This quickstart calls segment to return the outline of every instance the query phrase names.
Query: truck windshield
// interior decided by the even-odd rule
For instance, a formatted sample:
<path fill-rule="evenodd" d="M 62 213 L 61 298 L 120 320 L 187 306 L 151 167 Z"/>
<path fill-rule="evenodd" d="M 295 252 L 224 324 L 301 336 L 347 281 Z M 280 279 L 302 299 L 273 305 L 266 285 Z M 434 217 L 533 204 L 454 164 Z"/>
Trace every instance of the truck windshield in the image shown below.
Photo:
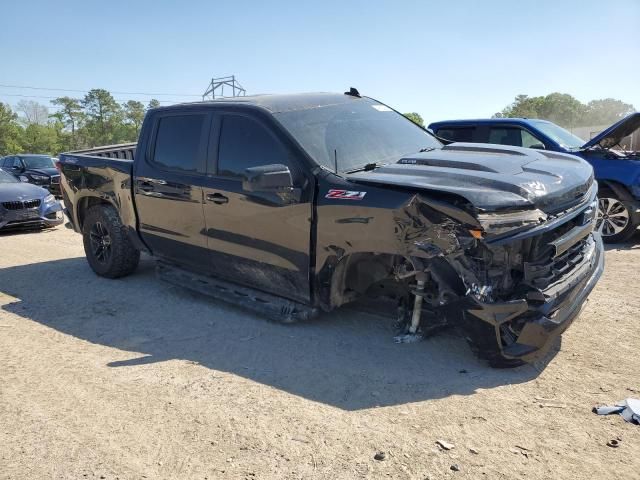
<path fill-rule="evenodd" d="M 577 150 L 585 144 L 584 140 L 561 127 L 553 123 L 545 121 L 530 120 L 539 130 L 561 146 L 562 147 L 571 150 Z"/>
<path fill-rule="evenodd" d="M 55 164 L 52 158 L 48 156 L 25 156 L 21 157 L 26 167 L 30 169 L 47 168 L 55 167 Z"/>
<path fill-rule="evenodd" d="M 12 175 L 8 173 L 7 173 L 0 169 L 0 183 L 15 183 L 19 181 Z"/>
<path fill-rule="evenodd" d="M 333 171 L 337 162 L 338 171 L 345 172 L 358 169 L 370 164 L 382 164 L 399 161 L 403 156 L 429 148 L 439 148 L 443 145 L 431 135 L 403 116 L 382 104 L 370 99 L 364 98 L 348 102 L 301 110 L 297 110 L 275 113 L 276 117 L 318 164 Z"/>

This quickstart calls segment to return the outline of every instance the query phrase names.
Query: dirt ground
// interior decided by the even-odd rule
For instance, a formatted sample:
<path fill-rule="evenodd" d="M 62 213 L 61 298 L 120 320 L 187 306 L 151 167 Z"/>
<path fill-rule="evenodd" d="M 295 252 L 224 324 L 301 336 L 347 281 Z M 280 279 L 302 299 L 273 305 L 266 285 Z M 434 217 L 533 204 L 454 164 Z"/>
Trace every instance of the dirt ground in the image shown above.
<path fill-rule="evenodd" d="M 494 371 L 473 357 L 463 339 L 446 333 L 416 344 L 394 345 L 391 320 L 346 309 L 307 323 L 287 326 L 273 324 L 236 309 L 156 280 L 153 261 L 145 259 L 135 275 L 118 281 L 95 277 L 84 260 L 80 236 L 60 227 L 51 231 L 0 236 L 0 479 L 228 479 L 350 479 L 355 478 L 460 479 L 640 479 L 640 427 L 625 423 L 619 416 L 599 417 L 591 412 L 592 406 L 640 396 L 640 235 L 629 246 L 607 249 L 605 274 L 585 310 L 565 334 L 559 350 L 543 364 Z M 436 444 L 439 439 L 456 445 L 448 452 Z M 619 448 L 607 447 L 608 440 L 621 438 Z M 374 460 L 375 452 L 385 452 L 385 460 Z"/>

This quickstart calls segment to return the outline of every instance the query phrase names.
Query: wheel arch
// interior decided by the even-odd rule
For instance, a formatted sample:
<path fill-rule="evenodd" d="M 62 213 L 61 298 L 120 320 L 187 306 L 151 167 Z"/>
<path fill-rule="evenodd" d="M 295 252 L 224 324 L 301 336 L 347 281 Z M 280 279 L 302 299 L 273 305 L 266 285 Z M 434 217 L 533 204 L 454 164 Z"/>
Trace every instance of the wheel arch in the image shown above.
<path fill-rule="evenodd" d="M 91 208 L 98 205 L 111 206 L 117 210 L 113 204 L 105 199 L 100 197 L 88 195 L 81 198 L 78 202 L 77 210 L 78 228 L 82 231 L 83 226 L 87 211 Z"/>
<path fill-rule="evenodd" d="M 139 236 L 135 226 L 129 225 L 124 221 L 122 214 L 116 203 L 106 198 L 94 195 L 86 195 L 78 200 L 76 216 L 78 224 L 79 233 L 83 231 L 83 227 L 87 212 L 94 206 L 99 206 L 112 207 L 120 219 L 131 241 L 138 250 L 145 251 L 152 254 L 152 252 Z"/>
<path fill-rule="evenodd" d="M 394 267 L 406 259 L 399 255 L 387 253 L 367 252 L 357 252 L 345 253 L 330 257 L 316 276 L 316 299 L 314 303 L 324 310 L 329 311 L 355 300 L 363 295 L 369 287 L 390 277 L 393 273 Z"/>
<path fill-rule="evenodd" d="M 610 189 L 614 193 L 622 200 L 629 201 L 633 200 L 633 197 L 626 186 L 618 181 L 602 179 L 603 180 L 598 180 L 599 191 L 600 191 L 606 188 Z"/>

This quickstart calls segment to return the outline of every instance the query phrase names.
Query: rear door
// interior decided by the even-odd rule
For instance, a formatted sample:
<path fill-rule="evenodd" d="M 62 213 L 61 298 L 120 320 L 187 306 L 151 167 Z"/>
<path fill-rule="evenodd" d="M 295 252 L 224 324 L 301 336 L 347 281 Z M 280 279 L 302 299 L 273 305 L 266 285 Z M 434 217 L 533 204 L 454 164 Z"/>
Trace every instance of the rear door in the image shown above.
<path fill-rule="evenodd" d="M 309 269 L 313 187 L 312 179 L 305 175 L 297 158 L 297 150 L 269 118 L 250 112 L 221 111 L 216 112 L 210 152 L 210 174 L 204 189 L 204 213 L 212 273 L 228 280 L 304 303 L 310 301 Z M 291 170 L 295 186 L 300 187 L 299 196 L 244 191 L 242 182 L 247 168 L 284 163 Z"/>
<path fill-rule="evenodd" d="M 203 185 L 206 179 L 206 157 L 212 117 L 211 113 L 201 110 L 173 110 L 157 113 L 152 123 L 149 141 L 145 149 L 136 153 L 134 180 L 134 191 L 141 235 L 155 255 L 198 270 L 204 270 L 208 254 L 203 211 Z"/>

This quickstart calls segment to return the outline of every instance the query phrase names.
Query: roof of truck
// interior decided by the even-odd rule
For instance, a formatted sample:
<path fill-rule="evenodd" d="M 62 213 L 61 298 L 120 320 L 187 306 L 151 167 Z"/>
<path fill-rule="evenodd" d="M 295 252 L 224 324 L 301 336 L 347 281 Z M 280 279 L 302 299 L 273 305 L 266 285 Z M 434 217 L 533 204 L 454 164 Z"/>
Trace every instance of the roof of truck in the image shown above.
<path fill-rule="evenodd" d="M 469 126 L 487 124 L 520 124 L 529 125 L 535 122 L 539 122 L 552 123 L 546 120 L 534 118 L 527 118 L 510 117 L 506 118 L 495 118 L 473 119 L 467 119 L 449 120 L 433 122 L 429 125 L 429 128 L 437 128 L 447 126 Z"/>
<path fill-rule="evenodd" d="M 267 94 L 247 96 L 229 97 L 206 101 L 185 103 L 159 108 L 163 110 L 188 105 L 226 104 L 231 105 L 250 105 L 263 108 L 273 113 L 323 107 L 331 105 L 342 104 L 352 101 L 360 100 L 362 98 L 352 95 L 336 93 L 316 92 L 318 93 L 276 94 Z"/>

